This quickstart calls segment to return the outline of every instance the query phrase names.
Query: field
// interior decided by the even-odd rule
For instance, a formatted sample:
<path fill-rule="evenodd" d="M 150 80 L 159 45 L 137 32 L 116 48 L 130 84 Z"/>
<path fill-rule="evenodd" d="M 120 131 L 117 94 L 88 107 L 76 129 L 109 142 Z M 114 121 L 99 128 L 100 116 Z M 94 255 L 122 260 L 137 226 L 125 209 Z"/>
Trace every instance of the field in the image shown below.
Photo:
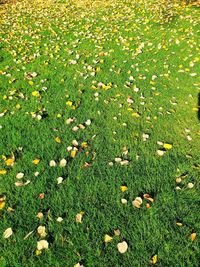
<path fill-rule="evenodd" d="M 105 1 L 53 1 L 21 1 L 15 4 L 0 5 L 0 171 L 0 267 L 71 267 L 141 267 L 153 266 L 168 267 L 197 267 L 200 259 L 199 244 L 200 217 L 199 212 L 200 133 L 199 56 L 199 8 L 194 6 L 182 6 L 171 21 L 162 23 L 154 19 L 150 9 L 142 7 L 142 1 L 121 0 Z"/>

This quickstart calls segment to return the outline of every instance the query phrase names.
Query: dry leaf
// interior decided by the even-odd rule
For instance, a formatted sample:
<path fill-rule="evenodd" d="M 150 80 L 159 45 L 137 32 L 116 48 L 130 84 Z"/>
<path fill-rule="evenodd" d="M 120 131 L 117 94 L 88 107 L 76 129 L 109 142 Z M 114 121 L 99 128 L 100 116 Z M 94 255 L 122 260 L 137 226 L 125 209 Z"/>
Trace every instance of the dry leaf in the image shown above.
<path fill-rule="evenodd" d="M 191 189 L 192 188 L 194 187 L 194 184 L 190 182 L 190 183 L 187 184 L 187 187 Z"/>
<path fill-rule="evenodd" d="M 56 162 L 53 160 L 52 159 L 49 163 L 50 168 L 51 167 L 55 167 L 56 166 Z"/>
<path fill-rule="evenodd" d="M 0 169 L 0 175 L 4 175 L 8 172 L 6 170 L 2 169 Z"/>
<path fill-rule="evenodd" d="M 24 240 L 28 238 L 34 231 L 32 231 L 28 233 L 24 238 Z"/>
<path fill-rule="evenodd" d="M 75 267 L 84 267 L 82 264 L 78 263 L 73 266 Z"/>
<path fill-rule="evenodd" d="M 163 150 L 157 150 L 157 154 L 160 156 L 163 156 L 166 152 Z"/>
<path fill-rule="evenodd" d="M 44 193 L 40 193 L 38 197 L 40 199 L 44 199 L 45 198 L 45 194 Z"/>
<path fill-rule="evenodd" d="M 19 187 L 24 186 L 24 183 L 20 181 L 19 182 L 15 182 L 15 186 Z"/>
<path fill-rule="evenodd" d="M 49 244 L 48 243 L 46 240 L 41 240 L 37 242 L 37 250 L 39 250 L 39 251 L 44 249 L 48 249 Z"/>
<path fill-rule="evenodd" d="M 120 231 L 121 230 L 117 229 L 115 230 L 114 231 L 114 235 L 116 236 L 120 236 Z"/>
<path fill-rule="evenodd" d="M 190 235 L 190 238 L 193 242 L 196 238 L 197 234 L 194 232 Z"/>
<path fill-rule="evenodd" d="M 127 200 L 123 198 L 121 200 L 122 205 L 123 204 L 127 204 Z"/>
<path fill-rule="evenodd" d="M 142 204 L 142 202 L 143 202 L 141 197 L 136 197 L 134 201 L 132 202 L 133 206 L 138 207 L 136 208 L 140 208 Z"/>
<path fill-rule="evenodd" d="M 118 251 L 123 254 L 124 253 L 126 252 L 128 248 L 128 243 L 127 245 L 126 241 L 124 241 L 122 242 L 117 244 Z"/>
<path fill-rule="evenodd" d="M 65 167 L 67 163 L 66 159 L 62 159 L 59 164 L 60 167 Z"/>
<path fill-rule="evenodd" d="M 77 214 L 76 217 L 76 222 L 81 223 L 82 223 L 82 218 L 84 214 L 84 212 L 81 212 Z"/>
<path fill-rule="evenodd" d="M 16 178 L 18 179 L 22 179 L 24 177 L 24 173 L 17 173 Z"/>
<path fill-rule="evenodd" d="M 42 212 L 39 212 L 36 217 L 40 219 L 42 219 L 44 216 Z"/>
<path fill-rule="evenodd" d="M 57 184 L 61 184 L 63 181 L 63 177 L 58 177 L 57 180 Z"/>
<path fill-rule="evenodd" d="M 39 234 L 41 238 L 44 238 L 47 234 L 45 230 L 46 230 L 45 227 L 46 226 L 39 226 L 37 229 L 37 233 Z"/>
<path fill-rule="evenodd" d="M 12 228 L 8 228 L 4 231 L 3 236 L 5 239 L 6 239 L 10 237 L 13 233 Z"/>

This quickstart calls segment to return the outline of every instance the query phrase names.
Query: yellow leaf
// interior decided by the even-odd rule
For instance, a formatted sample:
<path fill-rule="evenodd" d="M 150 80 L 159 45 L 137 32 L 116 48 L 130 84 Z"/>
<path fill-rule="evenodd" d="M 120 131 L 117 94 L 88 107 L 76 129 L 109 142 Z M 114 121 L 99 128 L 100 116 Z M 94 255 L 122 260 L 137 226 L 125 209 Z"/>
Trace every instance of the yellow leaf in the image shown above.
<path fill-rule="evenodd" d="M 16 107 L 16 109 L 20 110 L 19 109 L 21 108 L 20 104 L 17 104 Z"/>
<path fill-rule="evenodd" d="M 70 155 L 73 159 L 76 155 L 77 153 L 77 150 L 72 150 Z"/>
<path fill-rule="evenodd" d="M 2 210 L 5 206 L 5 201 L 0 201 L 0 210 Z"/>
<path fill-rule="evenodd" d="M 82 148 L 87 148 L 88 146 L 87 142 L 82 142 L 81 145 Z"/>
<path fill-rule="evenodd" d="M 6 160 L 6 156 L 4 155 L 2 155 L 2 159 L 5 161 Z"/>
<path fill-rule="evenodd" d="M 163 145 L 164 148 L 169 150 L 172 149 L 173 146 L 171 144 L 165 143 Z"/>
<path fill-rule="evenodd" d="M 71 101 L 67 101 L 66 104 L 68 106 L 72 106 L 73 104 L 73 102 Z"/>
<path fill-rule="evenodd" d="M 14 158 L 10 158 L 5 161 L 5 162 L 7 166 L 13 166 L 14 162 Z"/>
<path fill-rule="evenodd" d="M 32 81 L 27 82 L 30 84 L 28 85 L 32 85 L 31 86 L 35 83 Z"/>
<path fill-rule="evenodd" d="M 58 137 L 56 137 L 55 140 L 57 143 L 61 143 L 61 139 Z"/>
<path fill-rule="evenodd" d="M 132 116 L 136 118 L 140 117 L 140 114 L 138 112 L 134 112 L 133 111 Z"/>
<path fill-rule="evenodd" d="M 82 218 L 84 214 L 84 212 L 80 211 L 82 212 L 79 212 L 76 216 L 76 222 L 81 223 L 82 223 Z"/>
<path fill-rule="evenodd" d="M 121 230 L 118 229 L 114 230 L 115 237 L 116 236 L 120 236 L 120 231 Z"/>
<path fill-rule="evenodd" d="M 9 212 L 13 212 L 15 210 L 11 207 L 8 207 L 7 211 Z"/>
<path fill-rule="evenodd" d="M 113 238 L 110 236 L 106 234 L 104 237 L 104 242 L 107 243 L 111 242 Z"/>
<path fill-rule="evenodd" d="M 36 165 L 39 164 L 40 161 L 41 160 L 37 158 L 33 160 L 32 163 Z"/>
<path fill-rule="evenodd" d="M 128 189 L 128 187 L 126 186 L 120 186 L 120 190 L 123 192 L 127 191 Z"/>
<path fill-rule="evenodd" d="M 155 255 L 151 257 L 151 263 L 155 265 L 156 264 L 158 260 L 158 257 L 155 253 Z"/>
<path fill-rule="evenodd" d="M 36 248 L 35 254 L 38 256 L 42 253 L 42 251 L 37 249 Z"/>
<path fill-rule="evenodd" d="M 0 169 L 0 175 L 4 175 L 8 172 L 6 170 L 2 169 Z"/>
<path fill-rule="evenodd" d="M 33 91 L 32 94 L 32 96 L 39 97 L 40 95 L 39 91 Z"/>
<path fill-rule="evenodd" d="M 197 234 L 196 233 L 192 233 L 190 236 L 190 238 L 193 242 L 196 238 Z"/>
<path fill-rule="evenodd" d="M 176 225 L 180 227 L 182 227 L 183 224 L 179 222 L 177 222 Z"/>

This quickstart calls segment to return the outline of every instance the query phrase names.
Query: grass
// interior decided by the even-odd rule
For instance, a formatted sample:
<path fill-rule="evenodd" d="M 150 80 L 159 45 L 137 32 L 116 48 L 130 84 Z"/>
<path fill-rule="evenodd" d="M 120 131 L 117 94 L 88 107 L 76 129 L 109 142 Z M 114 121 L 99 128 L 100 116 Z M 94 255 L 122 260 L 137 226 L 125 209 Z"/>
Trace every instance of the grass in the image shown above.
<path fill-rule="evenodd" d="M 118 0 L 102 5 L 97 1 L 84 7 L 83 2 L 71 1 L 70 5 L 62 1 L 34 1 L 2 6 L 0 65 L 0 114 L 1 136 L 0 151 L 2 158 L 0 162 L 0 182 L 1 203 L 5 203 L 5 207 L 0 210 L 0 266 L 19 267 L 52 266 L 56 267 L 73 266 L 79 263 L 87 267 L 121 266 L 142 267 L 155 265 L 165 267 L 197 267 L 199 262 L 199 178 L 200 163 L 199 150 L 198 92 L 199 50 L 198 44 L 199 24 L 199 9 L 194 7 L 185 7 L 173 21 L 162 25 L 154 22 L 146 17 L 146 13 L 134 6 L 132 1 L 122 1 Z M 49 249 L 37 252 L 37 242 L 44 238 L 49 244 Z M 120 254 L 116 245 L 125 240 L 129 246 L 125 254 Z M 68 148 L 72 145 L 73 139 L 78 141 L 78 152 L 73 158 Z M 41 238 L 37 232 L 37 228 L 42 225 L 46 227 L 47 237 Z M 20 172 L 24 173 L 22 186 L 16 186 L 16 175 Z M 140 208 L 133 206 L 132 202 L 137 196 L 142 197 L 143 202 Z M 4 231 L 11 226 L 13 233 L 8 239 L 3 238 Z M 129 161 L 127 167 L 115 162 L 115 158 Z M 68 161 L 66 167 L 59 167 L 59 161 L 64 158 Z M 76 221 L 76 215 L 83 211 L 82 223 Z M 103 237 L 107 234 L 113 238 L 111 242 L 105 243 Z M 72 130 L 75 125 L 83 124 L 85 129 Z M 147 193 L 153 198 L 153 202 L 147 200 L 142 196 Z M 56 160 L 57 167 L 49 167 L 50 160 Z M 172 149 L 164 149 L 163 144 L 172 144 Z M 57 184 L 57 177 L 63 177 L 63 183 Z M 191 233 L 197 233 L 196 240 L 191 240 Z M 152 263 L 151 258 L 157 254 L 157 262 Z M 14 161 L 11 167 L 8 160 L 14 156 Z M 119 186 L 127 186 L 126 191 L 122 192 Z M 43 219 L 36 217 L 39 212 L 43 213 Z M 120 236 L 113 234 L 116 229 L 120 230 Z M 75 118 L 71 124 L 66 123 L 69 118 Z M 158 150 L 165 151 L 163 156 L 158 155 Z M 39 164 L 34 164 L 33 159 L 40 159 Z M 122 204 L 120 199 L 126 199 L 128 204 Z M 149 138 L 144 141 L 143 134 L 148 134 Z M 57 217 L 63 217 L 62 223 L 57 221 Z M 91 120 L 91 125 L 85 125 L 86 120 Z M 192 183 L 194 188 L 188 188 L 188 183 Z M 37 73 L 36 77 L 30 77 L 33 72 Z M 101 81 L 105 86 L 97 86 Z M 30 237 L 23 239 L 31 231 Z M 176 182 L 181 176 L 181 183 Z M 30 184 L 23 184 L 30 179 Z"/>

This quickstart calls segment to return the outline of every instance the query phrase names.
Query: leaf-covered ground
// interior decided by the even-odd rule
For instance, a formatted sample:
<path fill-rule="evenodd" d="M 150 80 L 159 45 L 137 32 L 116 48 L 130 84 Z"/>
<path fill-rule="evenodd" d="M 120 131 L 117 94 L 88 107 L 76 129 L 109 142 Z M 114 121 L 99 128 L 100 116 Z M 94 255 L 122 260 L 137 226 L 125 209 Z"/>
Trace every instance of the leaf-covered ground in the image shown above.
<path fill-rule="evenodd" d="M 198 43 L 199 25 L 199 9 L 195 7 L 184 7 L 171 23 L 159 24 L 149 19 L 147 12 L 130 0 L 114 1 L 87 1 L 23 1 L 13 5 L 1 5 L 0 84 L 0 210 L 0 266 L 13 267 L 53 266 L 58 267 L 72 266 L 97 267 L 129 266 L 134 267 L 155 265 L 165 267 L 197 267 L 199 262 L 199 180 L 200 160 L 199 156 L 200 140 L 198 91 L 199 51 Z"/>

